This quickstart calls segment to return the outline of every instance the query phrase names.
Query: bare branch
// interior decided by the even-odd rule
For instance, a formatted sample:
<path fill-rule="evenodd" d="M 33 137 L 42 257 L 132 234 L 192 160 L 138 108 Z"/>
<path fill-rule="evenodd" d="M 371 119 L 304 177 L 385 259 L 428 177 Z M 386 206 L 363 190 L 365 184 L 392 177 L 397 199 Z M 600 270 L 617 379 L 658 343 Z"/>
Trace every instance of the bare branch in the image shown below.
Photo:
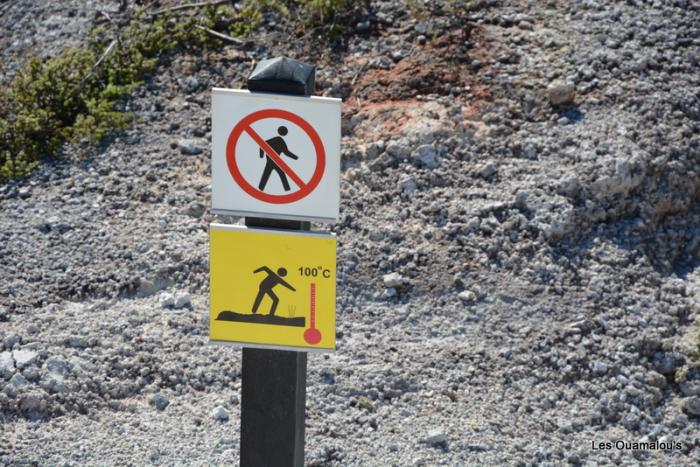
<path fill-rule="evenodd" d="M 364 72 L 367 67 L 370 61 L 366 61 L 355 74 L 351 82 L 351 86 L 354 86 L 356 82 L 360 75 Z"/>
<path fill-rule="evenodd" d="M 79 87 L 81 90 L 84 86 L 86 81 L 93 75 L 95 71 L 106 57 L 115 49 L 118 42 L 117 39 L 114 39 L 105 50 L 103 53 L 95 63 L 92 68 L 90 72 L 81 80 Z"/>
<path fill-rule="evenodd" d="M 231 2 L 231 0 L 214 0 L 209 2 L 202 2 L 187 4 L 180 5 L 173 7 L 157 10 L 151 13 L 151 16 L 155 16 L 164 13 L 180 10 L 194 8 L 199 8 L 209 6 L 213 6 Z"/>
<path fill-rule="evenodd" d="M 117 39 L 114 39 L 109 45 L 97 61 L 93 66 L 93 70 L 95 70 L 108 55 L 110 54 L 117 44 Z"/>
<path fill-rule="evenodd" d="M 205 27 L 199 25 L 195 25 L 195 28 L 202 30 L 206 32 L 211 35 L 223 40 L 239 46 L 244 44 L 244 42 L 240 40 Z"/>

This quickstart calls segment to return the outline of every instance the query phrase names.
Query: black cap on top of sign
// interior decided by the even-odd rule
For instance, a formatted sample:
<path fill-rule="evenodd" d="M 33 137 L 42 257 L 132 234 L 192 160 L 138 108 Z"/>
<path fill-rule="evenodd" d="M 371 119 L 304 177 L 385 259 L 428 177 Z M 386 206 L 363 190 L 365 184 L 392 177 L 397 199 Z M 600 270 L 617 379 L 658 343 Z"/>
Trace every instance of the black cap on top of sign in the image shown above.
<path fill-rule="evenodd" d="M 248 90 L 255 91 L 311 96 L 315 89 L 315 66 L 285 57 L 277 57 L 271 59 L 263 60 L 259 62 L 247 80 Z"/>

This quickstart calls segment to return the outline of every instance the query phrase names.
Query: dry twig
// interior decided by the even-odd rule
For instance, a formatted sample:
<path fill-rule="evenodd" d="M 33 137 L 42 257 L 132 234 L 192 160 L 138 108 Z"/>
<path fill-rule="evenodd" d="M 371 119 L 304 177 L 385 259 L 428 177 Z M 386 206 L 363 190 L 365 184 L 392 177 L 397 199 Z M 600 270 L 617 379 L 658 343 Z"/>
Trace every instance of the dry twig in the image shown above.
<path fill-rule="evenodd" d="M 369 62 L 369 60 L 365 62 L 355 74 L 351 82 L 351 86 L 354 86 L 356 82 L 359 77 L 365 70 L 368 66 Z"/>
<path fill-rule="evenodd" d="M 243 45 L 243 41 L 213 30 L 209 28 L 199 25 L 195 25 L 195 28 L 202 30 L 213 36 L 231 43 L 237 45 Z"/>
<path fill-rule="evenodd" d="M 202 2 L 187 4 L 180 5 L 173 7 L 160 9 L 155 11 L 151 13 L 151 16 L 155 16 L 159 14 L 186 9 L 195 8 L 218 5 L 231 2 L 229 0 L 216 0 L 208 2 Z"/>
<path fill-rule="evenodd" d="M 117 39 L 114 39 L 109 45 L 97 61 L 93 66 L 93 70 L 95 70 L 101 63 L 112 51 L 118 43 Z"/>
<path fill-rule="evenodd" d="M 89 77 L 93 75 L 94 72 L 99 66 L 106 57 L 111 53 L 114 48 L 115 50 L 118 40 L 114 39 L 105 50 L 103 53 L 95 63 L 92 68 L 90 72 L 81 80 L 80 86 L 81 90 Z"/>

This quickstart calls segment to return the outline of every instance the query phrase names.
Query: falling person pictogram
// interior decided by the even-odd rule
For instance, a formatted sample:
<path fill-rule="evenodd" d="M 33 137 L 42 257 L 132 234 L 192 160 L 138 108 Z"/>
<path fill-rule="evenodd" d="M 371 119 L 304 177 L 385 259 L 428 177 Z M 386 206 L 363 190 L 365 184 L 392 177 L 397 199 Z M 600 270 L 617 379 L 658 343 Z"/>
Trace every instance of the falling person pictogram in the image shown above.
<path fill-rule="evenodd" d="M 266 157 L 266 164 L 261 178 L 258 187 L 260 191 L 264 191 L 270 176 L 273 171 L 276 172 L 279 177 L 285 191 L 290 191 L 290 186 L 285 173 L 265 152 L 262 148 L 259 151 L 259 158 Z M 280 126 L 278 129 L 278 135 L 279 135 L 265 141 L 280 157 L 284 154 L 294 160 L 298 160 L 298 156 L 291 152 L 288 148 L 283 136 L 287 136 L 288 130 L 285 126 Z"/>
<path fill-rule="evenodd" d="M 274 316 L 279 300 L 279 299 L 273 290 L 277 285 L 281 285 L 293 291 L 297 290 L 282 278 L 287 275 L 287 270 L 281 266 L 276 273 L 266 266 L 262 266 L 254 271 L 254 273 L 265 272 L 267 275 L 261 282 L 259 286 L 259 290 L 254 302 L 252 313 L 256 314 L 263 298 L 268 295 L 272 301 L 272 305 L 270 311 L 270 316 Z"/>

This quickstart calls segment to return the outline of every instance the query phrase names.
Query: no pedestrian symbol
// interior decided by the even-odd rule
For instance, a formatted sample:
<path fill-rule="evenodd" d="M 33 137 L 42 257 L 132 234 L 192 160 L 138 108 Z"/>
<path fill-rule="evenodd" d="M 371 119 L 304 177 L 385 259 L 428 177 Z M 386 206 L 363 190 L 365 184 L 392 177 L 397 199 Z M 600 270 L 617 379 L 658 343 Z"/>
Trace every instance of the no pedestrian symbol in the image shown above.
<path fill-rule="evenodd" d="M 340 100 L 320 97 L 304 97 L 250 92 L 240 90 L 214 89 L 212 96 L 212 212 L 224 214 L 327 222 L 337 220 L 339 209 L 340 151 Z"/>
<path fill-rule="evenodd" d="M 317 187 L 324 173 L 326 161 L 325 151 L 322 140 L 312 126 L 305 120 L 296 114 L 278 109 L 265 109 L 250 114 L 242 120 L 235 126 L 228 139 L 226 149 L 227 164 L 232 177 L 244 191 L 256 199 L 270 203 L 280 204 L 294 202 L 308 195 Z M 263 137 L 253 129 L 252 124 L 265 119 L 274 119 L 285 120 L 299 128 L 312 142 L 314 154 L 296 155 L 283 139 L 289 132 L 288 126 L 282 125 L 277 128 L 277 135 Z M 266 162 L 259 182 L 249 181 L 240 171 L 238 159 L 252 156 L 237 150 L 238 142 L 243 135 L 249 136 L 259 147 L 259 158 L 266 157 Z M 297 161 L 301 156 L 311 159 L 314 167 L 310 180 L 305 180 L 289 165 L 284 160 L 283 155 Z M 265 189 L 273 172 L 279 177 L 286 194 L 276 194 L 266 193 Z M 296 190 L 291 190 L 289 179 L 296 185 Z"/>

